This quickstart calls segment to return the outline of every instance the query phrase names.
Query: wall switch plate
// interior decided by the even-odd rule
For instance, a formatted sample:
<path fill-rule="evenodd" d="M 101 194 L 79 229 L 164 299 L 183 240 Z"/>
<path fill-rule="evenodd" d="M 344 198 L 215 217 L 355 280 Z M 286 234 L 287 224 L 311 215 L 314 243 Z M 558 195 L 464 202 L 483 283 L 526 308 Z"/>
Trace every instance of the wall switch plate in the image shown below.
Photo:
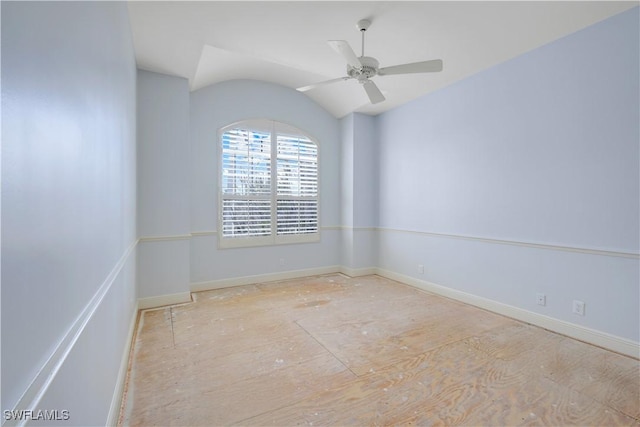
<path fill-rule="evenodd" d="M 418 270 L 419 274 L 424 274 L 424 265 L 420 264 L 419 266 L 418 264 Z"/>
<path fill-rule="evenodd" d="M 541 306 L 545 306 L 546 304 L 546 295 L 543 293 L 537 293 L 536 296 L 536 300 L 537 304 Z"/>
<path fill-rule="evenodd" d="M 585 303 L 582 301 L 577 300 L 573 300 L 573 310 L 572 308 L 573 313 L 583 316 L 585 315 Z"/>

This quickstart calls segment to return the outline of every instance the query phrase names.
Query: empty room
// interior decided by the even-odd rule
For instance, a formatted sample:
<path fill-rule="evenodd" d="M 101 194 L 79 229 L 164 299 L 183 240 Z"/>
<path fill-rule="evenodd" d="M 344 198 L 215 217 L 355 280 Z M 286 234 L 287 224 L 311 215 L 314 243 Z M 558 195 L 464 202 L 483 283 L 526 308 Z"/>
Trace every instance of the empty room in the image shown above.
<path fill-rule="evenodd" d="M 108 426 L 471 425 L 640 425 L 640 2 L 603 1 L 283 1 L 1 1 L 1 426 L 46 425 Z"/>

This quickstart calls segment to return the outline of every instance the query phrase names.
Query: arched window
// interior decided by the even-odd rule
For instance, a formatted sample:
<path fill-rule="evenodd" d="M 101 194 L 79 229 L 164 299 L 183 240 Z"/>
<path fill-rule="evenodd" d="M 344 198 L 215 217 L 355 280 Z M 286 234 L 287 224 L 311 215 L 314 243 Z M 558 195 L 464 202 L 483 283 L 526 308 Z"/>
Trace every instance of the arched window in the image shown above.
<path fill-rule="evenodd" d="M 219 243 L 222 248 L 319 241 L 318 220 L 319 216 L 318 195 L 318 147 L 311 137 L 295 127 L 278 122 L 266 120 L 248 120 L 228 126 L 220 130 L 220 142 Z"/>

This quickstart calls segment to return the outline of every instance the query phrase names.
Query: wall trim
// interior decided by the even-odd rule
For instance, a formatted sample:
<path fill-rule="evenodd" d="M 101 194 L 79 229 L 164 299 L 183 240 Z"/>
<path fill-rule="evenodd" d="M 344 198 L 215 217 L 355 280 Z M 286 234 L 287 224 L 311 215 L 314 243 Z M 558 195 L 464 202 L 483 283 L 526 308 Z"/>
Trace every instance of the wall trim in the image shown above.
<path fill-rule="evenodd" d="M 139 310 L 171 305 L 179 304 L 187 302 L 192 302 L 191 292 L 179 292 L 181 293 L 170 294 L 151 297 L 141 298 L 138 299 L 138 306 Z"/>
<path fill-rule="evenodd" d="M 496 239 L 466 235 L 450 234 L 390 228 L 376 228 L 382 232 L 394 232 L 416 234 L 433 237 L 448 238 L 475 241 L 494 244 L 509 245 L 541 249 L 588 254 L 595 255 L 636 259 L 640 259 L 640 254 L 632 252 L 603 250 L 583 247 L 575 247 L 549 244 L 510 240 Z"/>
<path fill-rule="evenodd" d="M 193 237 L 214 236 L 218 234 L 218 230 L 203 230 L 199 231 L 193 231 L 188 234 L 155 236 L 142 236 L 139 240 L 143 242 L 148 241 L 182 240 L 189 239 Z M 379 229 L 375 227 L 362 227 L 340 226 L 322 226 L 318 228 L 323 231 L 339 231 L 343 230 L 364 231 L 378 231 Z"/>
<path fill-rule="evenodd" d="M 319 226 L 320 230 L 325 231 L 331 231 L 342 230 L 348 228 L 345 226 Z"/>
<path fill-rule="evenodd" d="M 41 367 L 18 401 L 13 409 L 17 411 L 24 410 L 35 410 L 46 392 L 58 373 L 83 332 L 114 283 L 139 241 L 137 239 L 128 247 L 107 276 L 94 295 L 85 306 L 85 307 L 68 329 L 46 361 Z M 2 426 L 22 426 L 26 424 L 27 419 L 19 420 L 7 420 Z"/>
<path fill-rule="evenodd" d="M 187 234 L 183 235 L 176 235 L 154 236 L 148 236 L 140 237 L 139 240 L 141 242 L 165 241 L 186 240 L 187 240 L 191 238 L 191 234 Z"/>
<path fill-rule="evenodd" d="M 138 314 L 139 310 L 138 303 L 137 300 L 133 311 L 132 311 L 129 328 L 127 335 L 127 340 L 124 347 L 120 363 L 120 367 L 107 419 L 106 426 L 116 426 L 118 423 L 127 374 L 129 365 L 130 353 L 136 329 Z"/>
<path fill-rule="evenodd" d="M 193 231 L 191 232 L 191 236 L 202 236 L 217 235 L 219 231 L 215 230 L 206 230 L 202 231 Z M 337 230 L 350 229 L 354 227 L 334 226 L 320 226 L 319 229 L 328 231 Z M 375 227 L 366 227 L 366 229 L 375 230 Z"/>
<path fill-rule="evenodd" d="M 380 228 L 369 226 L 364 227 L 356 226 L 321 226 L 320 229 L 323 230 L 336 230 L 340 231 L 344 230 L 359 231 L 378 231 L 379 229 Z"/>
<path fill-rule="evenodd" d="M 610 334 L 561 320 L 481 297 L 461 291 L 387 270 L 381 269 L 376 269 L 378 275 L 403 283 L 416 288 L 468 304 L 527 323 L 582 341 L 639 359 L 640 355 L 640 343 Z"/>
<path fill-rule="evenodd" d="M 343 269 L 340 265 L 333 266 L 305 269 L 255 275 L 200 282 L 193 282 L 190 286 L 191 292 L 196 292 L 219 289 L 258 283 L 276 281 L 304 277 L 315 276 L 324 274 L 339 273 Z"/>
<path fill-rule="evenodd" d="M 616 251 L 574 246 L 566 246 L 543 243 L 538 243 L 514 240 L 496 239 L 476 236 L 431 232 L 414 230 L 379 227 L 328 226 L 321 226 L 319 230 L 326 231 L 341 231 L 345 230 L 358 231 L 368 231 L 391 232 L 415 234 L 433 237 L 456 239 L 482 242 L 486 243 L 517 246 L 524 247 L 586 254 L 603 256 L 627 258 L 640 260 L 640 253 L 621 251 Z M 218 231 L 208 230 L 203 231 L 194 231 L 189 234 L 179 235 L 151 236 L 144 236 L 139 238 L 140 242 L 162 241 L 183 240 L 187 240 L 193 237 L 214 236 L 218 234 Z"/>
<path fill-rule="evenodd" d="M 191 234 L 192 237 L 205 236 L 211 236 L 216 235 L 219 233 L 216 231 L 208 231 L 204 230 L 206 231 L 192 231 Z"/>

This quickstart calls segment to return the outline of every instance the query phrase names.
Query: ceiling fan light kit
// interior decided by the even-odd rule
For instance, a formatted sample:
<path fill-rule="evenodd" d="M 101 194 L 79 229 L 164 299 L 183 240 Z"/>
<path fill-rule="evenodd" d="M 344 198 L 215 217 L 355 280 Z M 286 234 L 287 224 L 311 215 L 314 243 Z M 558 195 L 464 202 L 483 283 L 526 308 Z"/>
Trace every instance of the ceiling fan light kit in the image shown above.
<path fill-rule="evenodd" d="M 357 56 L 347 41 L 341 40 L 331 40 L 327 42 L 333 49 L 345 59 L 347 63 L 347 76 L 342 77 L 306 86 L 297 88 L 297 90 L 303 92 L 340 81 L 354 79 L 363 85 L 369 99 L 372 104 L 383 102 L 385 98 L 375 83 L 370 79 L 376 76 L 433 72 L 440 72 L 443 68 L 443 62 L 439 59 L 379 68 L 379 61 L 372 57 L 365 56 L 364 52 L 365 40 L 365 33 L 372 23 L 366 19 L 361 19 L 356 25 L 362 36 L 362 48 L 360 57 Z"/>

